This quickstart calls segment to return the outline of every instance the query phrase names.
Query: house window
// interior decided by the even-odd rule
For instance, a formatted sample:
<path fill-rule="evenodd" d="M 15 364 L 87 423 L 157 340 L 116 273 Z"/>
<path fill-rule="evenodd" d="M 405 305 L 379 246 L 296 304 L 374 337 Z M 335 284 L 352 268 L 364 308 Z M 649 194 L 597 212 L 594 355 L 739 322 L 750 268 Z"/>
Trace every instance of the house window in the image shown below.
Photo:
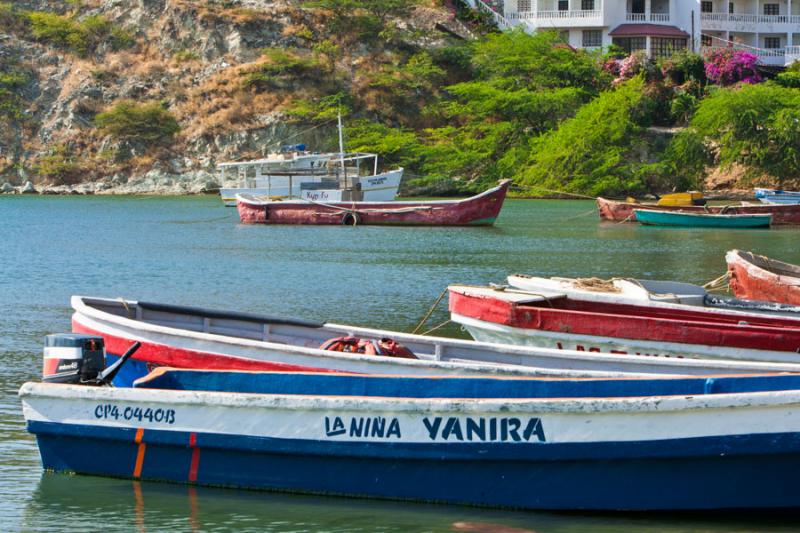
<path fill-rule="evenodd" d="M 644 0 L 632 0 L 631 3 L 631 13 L 645 13 L 645 4 Z"/>
<path fill-rule="evenodd" d="M 651 37 L 651 52 L 654 57 L 669 57 L 675 52 L 686 48 L 686 38 L 663 38 Z"/>
<path fill-rule="evenodd" d="M 531 10 L 531 0 L 517 0 L 517 12 L 530 12 Z"/>
<path fill-rule="evenodd" d="M 558 0 L 558 10 L 561 11 L 568 11 L 569 9 L 569 0 Z"/>
<path fill-rule="evenodd" d="M 701 0 L 701 12 L 704 13 L 712 13 L 713 11 L 713 5 L 712 1 L 707 0 L 703 0 L 702 2 Z"/>
<path fill-rule="evenodd" d="M 712 46 L 712 37 L 708 35 L 702 34 L 701 35 L 701 46 L 708 47 Z"/>
<path fill-rule="evenodd" d="M 734 4 L 733 2 L 729 2 L 728 7 L 728 13 L 730 14 L 734 14 Z"/>
<path fill-rule="evenodd" d="M 629 54 L 637 51 L 646 49 L 646 37 L 615 37 L 613 40 L 613 44 L 619 46 Z"/>
<path fill-rule="evenodd" d="M 779 15 L 779 4 L 764 4 L 763 7 L 764 13 L 762 14 L 767 15 L 771 15 L 775 16 Z"/>
<path fill-rule="evenodd" d="M 764 37 L 764 48 L 769 49 L 779 49 L 781 46 L 781 41 L 780 37 Z"/>
<path fill-rule="evenodd" d="M 602 46 L 602 34 L 601 30 L 583 30 L 582 35 L 582 46 L 585 48 L 598 47 Z"/>
<path fill-rule="evenodd" d="M 593 11 L 595 8 L 595 1 L 593 0 L 581 0 L 581 9 L 585 11 Z"/>

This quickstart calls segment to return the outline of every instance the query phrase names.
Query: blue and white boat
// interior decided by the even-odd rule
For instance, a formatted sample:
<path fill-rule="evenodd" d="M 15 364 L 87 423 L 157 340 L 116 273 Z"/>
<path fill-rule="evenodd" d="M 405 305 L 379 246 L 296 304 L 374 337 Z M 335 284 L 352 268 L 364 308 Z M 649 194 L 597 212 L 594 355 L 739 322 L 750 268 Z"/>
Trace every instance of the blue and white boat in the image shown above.
<path fill-rule="evenodd" d="M 28 430 L 36 436 L 44 467 L 52 471 L 230 487 L 532 509 L 661 510 L 768 508 L 800 508 L 800 375 L 655 379 L 559 379 L 472 377 L 369 376 L 309 373 L 265 373 L 175 370 L 161 368 L 129 388 L 26 382 L 19 391 Z"/>
<path fill-rule="evenodd" d="M 778 189 L 773 189 L 755 188 L 755 195 L 762 203 L 769 204 L 792 205 L 796 205 L 800 204 L 800 192 L 796 191 L 786 191 Z"/>

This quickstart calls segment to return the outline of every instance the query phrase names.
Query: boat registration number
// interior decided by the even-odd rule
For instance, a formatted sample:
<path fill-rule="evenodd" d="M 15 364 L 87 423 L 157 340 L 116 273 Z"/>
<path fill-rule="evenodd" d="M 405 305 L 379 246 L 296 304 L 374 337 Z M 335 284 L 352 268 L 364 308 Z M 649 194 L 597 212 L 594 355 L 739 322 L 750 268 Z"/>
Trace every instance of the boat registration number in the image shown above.
<path fill-rule="evenodd" d="M 176 413 L 174 409 L 131 407 L 132 406 L 122 407 L 111 404 L 98 404 L 94 410 L 94 415 L 96 419 L 134 421 L 169 424 L 175 424 Z"/>

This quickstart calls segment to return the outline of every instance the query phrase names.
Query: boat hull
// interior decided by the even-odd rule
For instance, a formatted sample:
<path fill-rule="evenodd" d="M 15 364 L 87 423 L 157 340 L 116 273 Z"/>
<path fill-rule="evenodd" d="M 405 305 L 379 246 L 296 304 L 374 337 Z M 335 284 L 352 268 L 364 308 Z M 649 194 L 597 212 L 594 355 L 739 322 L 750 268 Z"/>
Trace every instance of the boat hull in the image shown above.
<path fill-rule="evenodd" d="M 247 197 L 239 197 L 237 207 L 241 222 L 245 224 L 347 225 L 427 225 L 442 226 L 493 225 L 503 205 L 510 182 L 505 181 L 499 186 L 474 197 L 455 201 L 381 202 L 351 202 L 329 203 L 299 200 L 287 201 L 263 201 Z"/>
<path fill-rule="evenodd" d="M 800 270 L 797 266 L 769 259 L 765 257 L 734 250 L 726 254 L 730 287 L 735 295 L 739 298 L 767 301 L 792 305 L 800 305 Z M 760 267 L 756 262 L 765 262 L 765 268 Z M 767 270 L 770 266 L 779 272 Z"/>
<path fill-rule="evenodd" d="M 696 213 L 709 213 L 720 214 L 724 213 L 733 214 L 772 214 L 772 225 L 793 225 L 800 224 L 800 205 L 750 205 L 746 206 L 658 206 L 659 210 L 685 211 Z M 648 208 L 648 204 L 637 204 L 598 198 L 597 203 L 600 219 L 619 222 L 636 222 L 634 209 Z"/>
<path fill-rule="evenodd" d="M 800 346 L 800 331 L 796 320 L 779 317 L 734 314 L 727 316 L 719 311 L 663 309 L 659 307 L 584 301 L 559 297 L 546 297 L 547 302 L 531 304 L 522 300 L 515 301 L 510 297 L 522 298 L 526 293 L 511 295 L 485 288 L 450 287 L 449 307 L 452 320 L 464 326 L 476 340 L 484 342 L 499 342 L 526 346 L 659 357 L 717 358 L 771 362 L 800 362 L 797 350 Z"/>
<path fill-rule="evenodd" d="M 160 366 L 233 370 L 340 372 L 359 374 L 432 375 L 516 375 L 566 377 L 616 376 L 749 374 L 772 372 L 800 372 L 800 364 L 782 364 L 706 359 L 633 358 L 625 355 L 556 349 L 530 349 L 508 344 L 498 345 L 333 324 L 278 324 L 266 317 L 245 316 L 241 314 L 123 301 L 75 297 L 71 300 L 75 312 L 72 318 L 73 332 L 103 336 L 110 364 L 136 341 L 142 345 L 121 370 L 114 382 L 117 386 L 130 387 L 134 381 Z M 328 339 L 341 336 L 353 336 L 370 339 L 391 338 L 407 347 L 421 358 L 416 360 L 318 350 L 319 346 Z"/>
<path fill-rule="evenodd" d="M 134 389 L 109 389 L 27 383 L 20 390 L 28 430 L 36 435 L 44 468 L 52 471 L 218 486 L 527 509 L 578 510 L 670 510 L 760 508 L 792 508 L 800 506 L 800 494 L 795 488 L 800 469 L 800 408 L 796 391 L 678 397 L 574 399 L 562 400 L 453 400 L 309 396 L 305 397 Z M 126 413 L 150 412 L 141 419 L 124 420 Z M 364 433 L 367 421 L 381 428 Z"/>
<path fill-rule="evenodd" d="M 729 215 L 667 211 L 640 209 L 635 209 L 634 214 L 637 221 L 645 225 L 685 227 L 710 228 L 759 228 L 770 227 L 772 216 L 768 214 L 764 215 L 753 215 L 749 214 Z"/>

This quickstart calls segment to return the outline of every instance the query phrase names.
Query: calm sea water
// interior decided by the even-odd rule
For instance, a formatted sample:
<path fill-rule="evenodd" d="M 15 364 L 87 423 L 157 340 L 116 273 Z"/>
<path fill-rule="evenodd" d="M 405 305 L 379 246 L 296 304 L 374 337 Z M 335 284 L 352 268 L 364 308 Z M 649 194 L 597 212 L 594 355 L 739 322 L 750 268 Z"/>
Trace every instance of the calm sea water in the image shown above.
<path fill-rule="evenodd" d="M 69 296 L 75 294 L 131 298 L 302 317 L 410 331 L 447 284 L 501 282 L 509 272 L 569 276 L 630 276 L 704 283 L 725 272 L 724 251 L 737 246 L 800 264 L 799 229 L 720 231 L 646 228 L 632 224 L 598 223 L 591 201 L 509 201 L 494 228 L 262 227 L 239 226 L 234 209 L 222 207 L 217 198 L 0 197 L 0 530 L 51 531 L 215 531 L 238 530 L 289 532 L 385 531 L 390 532 L 507 531 L 711 531 L 798 530 L 800 515 L 653 515 L 518 513 L 458 507 L 312 497 L 202 488 L 42 473 L 34 440 L 25 432 L 17 391 L 22 382 L 39 376 L 43 334 L 70 330 Z M 447 319 L 445 304 L 431 317 L 431 326 Z M 452 326 L 444 332 L 459 334 Z"/>

